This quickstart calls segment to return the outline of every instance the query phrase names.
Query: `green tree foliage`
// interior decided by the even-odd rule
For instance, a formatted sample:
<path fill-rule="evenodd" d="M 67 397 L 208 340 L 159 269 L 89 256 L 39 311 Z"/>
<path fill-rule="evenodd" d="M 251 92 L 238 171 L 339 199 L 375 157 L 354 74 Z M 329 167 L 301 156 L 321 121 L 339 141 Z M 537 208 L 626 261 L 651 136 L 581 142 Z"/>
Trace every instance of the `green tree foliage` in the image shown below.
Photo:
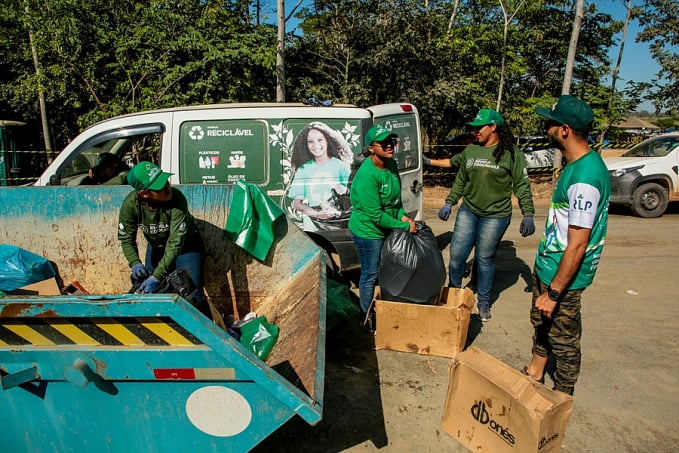
<path fill-rule="evenodd" d="M 142 110 L 188 104 L 239 101 L 257 101 L 270 100 L 275 90 L 273 75 L 275 60 L 275 29 L 269 25 L 256 28 L 247 22 L 242 11 L 242 5 L 215 1 L 159 0 L 142 1 L 134 0 L 45 0 L 30 6 L 28 13 L 23 10 L 24 1 L 13 0 L 12 5 L 12 31 L 18 39 L 14 42 L 26 48 L 29 29 L 34 31 L 34 40 L 43 70 L 43 83 L 46 88 L 53 127 L 57 127 L 57 141 L 62 145 L 84 127 L 107 117 Z M 36 79 L 25 49 L 22 54 L 25 63 L 19 68 L 13 93 L 33 93 L 22 98 L 3 96 L 4 101 L 18 111 L 25 111 L 34 103 Z"/>
<path fill-rule="evenodd" d="M 287 99 L 298 102 L 311 97 L 364 106 L 387 102 L 410 101 L 419 108 L 426 143 L 437 144 L 460 132 L 480 107 L 494 107 L 501 96 L 502 114 L 510 120 L 518 135 L 538 132 L 538 118 L 530 112 L 536 104 L 550 105 L 560 92 L 574 11 L 570 0 L 505 1 L 495 0 L 315 0 L 297 14 L 302 34 L 287 36 L 286 57 Z M 59 148 L 82 128 L 106 117 L 139 110 L 200 103 L 273 101 L 275 97 L 276 28 L 270 24 L 255 26 L 244 1 L 199 0 L 6 0 L 7 10 L 1 19 L 6 32 L 0 39 L 0 47 L 6 55 L 0 73 L 0 112 L 37 118 L 37 88 L 40 82 L 46 90 L 50 121 Z M 573 94 L 590 96 L 596 107 L 604 108 L 607 90 L 600 82 L 610 69 L 607 53 L 620 26 L 591 3 L 583 21 L 574 73 Z M 28 30 L 32 30 L 42 69 L 41 80 L 36 77 L 28 41 Z M 505 63 L 503 90 L 501 68 L 503 59 Z"/>
<path fill-rule="evenodd" d="M 650 43 L 651 54 L 661 67 L 656 79 L 653 79 L 650 83 L 636 84 L 635 94 L 645 93 L 644 98 L 652 102 L 657 112 L 666 109 L 676 114 L 679 110 L 679 55 L 676 51 L 679 47 L 679 3 L 675 0 L 644 0 L 643 6 L 635 8 L 635 14 L 643 30 L 637 36 L 636 41 Z"/>

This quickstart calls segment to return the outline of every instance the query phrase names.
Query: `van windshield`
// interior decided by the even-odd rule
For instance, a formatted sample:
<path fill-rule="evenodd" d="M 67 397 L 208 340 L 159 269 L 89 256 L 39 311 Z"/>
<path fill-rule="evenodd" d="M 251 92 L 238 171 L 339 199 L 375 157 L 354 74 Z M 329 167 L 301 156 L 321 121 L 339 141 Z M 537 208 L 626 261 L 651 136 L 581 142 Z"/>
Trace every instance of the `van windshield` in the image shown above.
<path fill-rule="evenodd" d="M 647 140 L 635 146 L 621 156 L 625 157 L 662 157 L 667 155 L 679 145 L 679 135 L 673 135 L 671 136 L 658 137 L 656 138 Z"/>

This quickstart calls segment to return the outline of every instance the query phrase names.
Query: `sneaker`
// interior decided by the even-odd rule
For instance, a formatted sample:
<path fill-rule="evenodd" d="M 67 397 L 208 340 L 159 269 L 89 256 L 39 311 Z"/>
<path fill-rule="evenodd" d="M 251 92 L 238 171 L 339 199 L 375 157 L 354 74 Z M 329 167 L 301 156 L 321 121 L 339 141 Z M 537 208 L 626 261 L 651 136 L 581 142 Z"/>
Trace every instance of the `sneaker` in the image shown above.
<path fill-rule="evenodd" d="M 479 316 L 482 322 L 487 322 L 491 319 L 491 315 L 490 310 L 488 303 L 483 303 L 479 302 L 478 305 Z"/>
<path fill-rule="evenodd" d="M 370 334 L 374 336 L 376 331 L 376 321 L 375 312 L 371 310 L 367 314 L 363 313 L 361 320 L 361 324 L 366 331 Z"/>

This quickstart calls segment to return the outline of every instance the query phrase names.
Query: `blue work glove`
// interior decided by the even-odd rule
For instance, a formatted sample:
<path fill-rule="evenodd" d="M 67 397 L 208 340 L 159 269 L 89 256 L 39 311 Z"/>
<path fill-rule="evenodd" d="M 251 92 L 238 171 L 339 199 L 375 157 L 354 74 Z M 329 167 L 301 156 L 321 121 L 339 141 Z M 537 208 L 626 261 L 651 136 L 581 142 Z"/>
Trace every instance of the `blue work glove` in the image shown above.
<path fill-rule="evenodd" d="M 140 281 L 145 279 L 149 276 L 149 272 L 143 264 L 137 264 L 132 267 L 131 271 L 132 275 L 135 280 Z"/>
<path fill-rule="evenodd" d="M 524 217 L 520 225 L 519 232 L 524 237 L 532 235 L 535 231 L 535 224 L 532 216 Z"/>
<path fill-rule="evenodd" d="M 425 156 L 423 156 L 423 161 L 424 165 L 429 166 L 431 165 L 431 159 Z"/>
<path fill-rule="evenodd" d="M 159 288 L 161 281 L 152 276 L 150 276 L 139 286 L 138 291 L 142 293 L 153 293 Z"/>
<path fill-rule="evenodd" d="M 448 203 L 447 203 L 439 210 L 438 215 L 439 218 L 444 221 L 447 221 L 450 216 L 452 209 L 452 205 Z"/>

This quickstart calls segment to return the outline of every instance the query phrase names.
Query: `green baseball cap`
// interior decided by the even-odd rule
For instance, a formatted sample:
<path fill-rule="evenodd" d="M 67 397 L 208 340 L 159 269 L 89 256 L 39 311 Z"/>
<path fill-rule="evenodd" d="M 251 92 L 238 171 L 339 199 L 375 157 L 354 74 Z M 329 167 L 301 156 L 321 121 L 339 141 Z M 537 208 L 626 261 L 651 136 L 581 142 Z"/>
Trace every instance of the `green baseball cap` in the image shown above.
<path fill-rule="evenodd" d="M 149 161 L 141 161 L 131 169 L 127 176 L 128 183 L 136 189 L 141 190 L 147 189 L 157 191 L 161 190 L 165 185 L 172 174 L 173 173 L 163 172 L 159 166 Z"/>
<path fill-rule="evenodd" d="M 495 124 L 499 126 L 504 125 L 504 120 L 502 116 L 496 111 L 492 109 L 484 108 L 480 109 L 473 121 L 467 123 L 468 125 L 475 126 L 482 126 L 490 124 Z"/>
<path fill-rule="evenodd" d="M 594 112 L 585 102 L 571 95 L 563 95 L 558 98 L 557 103 L 550 109 L 543 107 L 535 107 L 535 113 L 546 119 L 555 121 L 561 124 L 566 124 L 574 130 L 583 132 L 588 130 L 594 118 Z"/>
<path fill-rule="evenodd" d="M 372 142 L 379 142 L 391 136 L 399 137 L 398 135 L 388 130 L 381 125 L 375 125 L 367 131 L 365 136 L 364 141 L 365 146 L 369 146 Z"/>

